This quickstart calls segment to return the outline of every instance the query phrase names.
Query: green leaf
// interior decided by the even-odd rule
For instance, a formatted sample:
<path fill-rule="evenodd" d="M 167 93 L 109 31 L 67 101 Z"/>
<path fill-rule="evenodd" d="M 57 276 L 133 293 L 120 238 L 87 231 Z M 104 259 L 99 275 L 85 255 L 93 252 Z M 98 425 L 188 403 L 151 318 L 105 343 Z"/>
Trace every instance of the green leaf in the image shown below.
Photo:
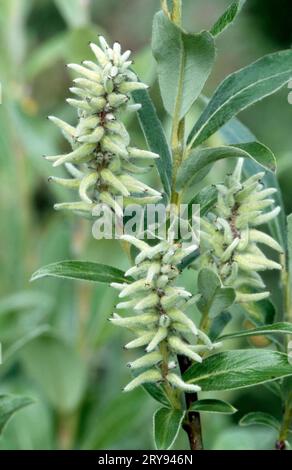
<path fill-rule="evenodd" d="M 238 307 L 243 310 L 244 313 L 247 317 L 255 326 L 259 327 L 268 324 L 273 324 L 276 314 L 275 306 L 273 304 L 269 299 L 265 299 L 257 302 L 250 302 L 243 305 Z"/>
<path fill-rule="evenodd" d="M 225 335 L 218 338 L 218 340 L 223 340 L 243 337 L 252 336 L 266 335 L 273 334 L 292 334 L 292 324 L 287 322 L 280 323 L 276 323 L 259 327 L 252 329 L 244 330 Z"/>
<path fill-rule="evenodd" d="M 176 115 L 179 120 L 184 117 L 200 94 L 211 71 L 215 57 L 215 48 L 213 36 L 209 32 L 205 31 L 198 34 L 187 34 L 172 22 L 160 11 L 154 17 L 152 46 L 153 50 L 153 54 L 158 64 L 158 76 L 163 103 L 166 110 L 172 117 Z"/>
<path fill-rule="evenodd" d="M 113 267 L 101 264 L 91 262 L 68 260 L 54 263 L 41 268 L 34 273 L 31 278 L 31 282 L 46 277 L 51 277 L 73 279 L 84 280 L 109 284 L 113 282 L 130 282 L 125 279 L 123 271 Z"/>
<path fill-rule="evenodd" d="M 189 203 L 190 207 L 192 205 L 196 205 L 196 204 L 200 206 L 200 215 L 201 217 L 208 213 L 212 207 L 216 204 L 218 195 L 218 191 L 216 187 L 217 186 L 211 185 L 213 186 L 208 186 L 204 188 L 198 193 L 194 196 L 194 197 Z"/>
<path fill-rule="evenodd" d="M 292 375 L 292 366 L 289 362 L 286 354 L 268 350 L 238 350 L 222 352 L 211 355 L 204 360 L 202 364 L 195 364 L 188 369 L 184 375 L 184 380 L 190 383 L 194 383 L 202 387 L 202 391 L 214 391 L 240 389 L 256 385 L 275 380 Z"/>
<path fill-rule="evenodd" d="M 3 431 L 5 426 L 14 413 L 23 408 L 34 403 L 32 399 L 26 397 L 9 395 L 0 395 L 0 436 Z"/>
<path fill-rule="evenodd" d="M 172 409 L 163 407 L 157 410 L 153 416 L 154 436 L 155 445 L 158 450 L 167 450 L 171 448 L 174 443 L 176 439 L 181 426 L 182 421 L 184 417 L 185 412 L 181 410 Z"/>
<path fill-rule="evenodd" d="M 73 411 L 78 405 L 83 395 L 85 389 L 87 377 L 87 372 L 86 367 L 80 356 L 75 349 L 60 338 L 52 335 L 47 334 L 33 340 L 22 349 L 21 358 L 24 367 L 29 377 L 33 379 L 39 386 L 44 394 L 54 407 L 56 409 L 64 413 Z"/>
<path fill-rule="evenodd" d="M 189 135 L 188 141 L 189 147 L 200 145 L 233 117 L 240 112 L 261 99 L 274 93 L 291 80 L 292 70 L 292 50 L 287 50 L 267 55 L 248 66 L 230 75 L 221 83 Z"/>
<path fill-rule="evenodd" d="M 214 399 L 203 399 L 197 401 L 192 404 L 188 411 L 194 411 L 211 413 L 232 414 L 236 413 L 238 409 L 234 408 L 231 404 L 222 400 Z"/>
<path fill-rule="evenodd" d="M 145 391 L 153 398 L 160 403 L 168 407 L 171 405 L 161 386 L 154 384 L 148 383 L 150 384 L 145 384 L 142 386 Z"/>
<path fill-rule="evenodd" d="M 239 422 L 240 426 L 261 425 L 263 425 L 279 431 L 281 426 L 279 422 L 275 417 L 268 413 L 262 412 L 251 412 L 243 416 Z"/>
<path fill-rule="evenodd" d="M 217 36 L 220 34 L 232 24 L 241 10 L 245 2 L 245 0 L 237 0 L 232 3 L 223 14 L 216 22 L 211 29 L 210 32 L 213 36 Z"/>
<path fill-rule="evenodd" d="M 198 290 L 202 297 L 201 298 L 197 305 L 200 311 L 204 314 L 208 314 L 208 318 L 214 318 L 233 304 L 235 300 L 235 292 L 233 288 L 226 288 L 222 287 L 219 277 L 211 270 L 207 268 L 203 268 L 199 273 L 198 278 Z"/>
<path fill-rule="evenodd" d="M 159 154 L 160 158 L 155 160 L 157 167 L 165 192 L 169 197 L 171 190 L 172 168 L 172 159 L 170 149 L 161 122 L 158 117 L 155 107 L 147 91 L 143 90 L 139 90 L 132 93 L 133 98 L 136 103 L 140 103 L 142 107 L 138 112 L 139 121 L 149 148 L 152 152 Z"/>
<path fill-rule="evenodd" d="M 181 190 L 193 183 L 194 179 L 201 170 L 220 160 L 228 158 L 246 158 L 254 160 L 265 168 L 275 170 L 276 166 L 276 162 L 274 154 L 265 146 L 258 142 L 251 142 L 245 144 L 226 146 L 211 148 L 196 149 L 191 152 L 188 158 L 184 160 L 178 172 L 177 181 L 177 190 Z"/>
<path fill-rule="evenodd" d="M 212 341 L 216 340 L 221 333 L 227 325 L 231 320 L 232 319 L 232 315 L 228 312 L 224 311 L 225 312 L 222 312 L 214 318 L 211 324 L 210 329 L 208 334 L 210 338 Z"/>

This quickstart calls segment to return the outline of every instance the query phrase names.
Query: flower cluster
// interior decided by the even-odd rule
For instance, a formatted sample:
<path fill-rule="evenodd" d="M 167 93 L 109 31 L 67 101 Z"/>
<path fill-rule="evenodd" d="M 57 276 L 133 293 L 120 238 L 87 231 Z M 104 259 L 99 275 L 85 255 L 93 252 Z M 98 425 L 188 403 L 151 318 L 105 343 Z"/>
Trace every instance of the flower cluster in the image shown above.
<path fill-rule="evenodd" d="M 257 244 L 263 244 L 281 253 L 283 248 L 269 235 L 256 228 L 261 225 L 268 222 L 278 215 L 280 211 L 279 207 L 271 208 L 275 202 L 271 196 L 276 192 L 275 188 L 265 188 L 261 182 L 264 173 L 255 174 L 242 183 L 241 179 L 242 167 L 242 160 L 239 161 L 232 175 L 227 175 L 224 184 L 215 185 L 218 191 L 217 202 L 213 210 L 200 220 L 201 226 L 201 239 L 199 263 L 201 267 L 210 267 L 218 274 L 224 286 L 230 286 L 236 288 L 236 302 L 245 302 L 261 300 L 269 296 L 269 291 L 263 291 L 265 285 L 259 272 L 272 269 L 282 269 L 280 264 L 267 258 Z M 259 290 L 250 294 L 250 288 Z"/>
<path fill-rule="evenodd" d="M 175 243 L 170 236 L 152 247 L 143 241 L 125 234 L 122 238 L 137 248 L 140 252 L 135 259 L 135 265 L 127 271 L 126 276 L 131 278 L 129 283 L 113 283 L 112 286 L 120 291 L 119 298 L 130 298 L 117 304 L 117 309 L 133 309 L 135 315 L 127 317 L 122 317 L 115 312 L 110 320 L 113 324 L 130 329 L 137 337 L 124 347 L 128 349 L 144 347 L 145 355 L 128 364 L 131 369 L 145 369 L 125 387 L 124 391 L 129 391 L 142 384 L 152 382 L 167 382 L 174 387 L 187 392 L 196 392 L 201 390 L 199 386 L 185 383 L 174 370 L 177 366 L 176 361 L 176 354 L 183 355 L 196 362 L 203 362 L 200 353 L 212 350 L 217 345 L 212 343 L 206 334 L 199 330 L 192 321 L 185 313 L 186 308 L 197 301 L 199 297 L 194 297 L 182 287 L 178 287 L 174 285 L 179 273 L 178 265 L 184 257 L 194 250 L 194 246 L 184 247 L 179 243 Z M 186 338 L 189 333 L 194 337 L 190 344 Z"/>
<path fill-rule="evenodd" d="M 159 156 L 151 152 L 131 147 L 129 135 L 119 116 L 121 110 L 135 111 L 140 108 L 140 104 L 129 104 L 129 94 L 135 90 L 146 89 L 146 85 L 138 81 L 137 76 L 131 71 L 130 50 L 122 53 L 120 43 L 115 43 L 111 49 L 104 38 L 99 37 L 100 47 L 91 42 L 90 46 L 98 62 L 84 61 L 83 65 L 69 64 L 68 67 L 78 73 L 82 77 L 74 79 L 74 87 L 69 89 L 77 98 L 67 99 L 68 103 L 77 109 L 79 121 L 76 128 L 53 116 L 49 117 L 61 130 L 72 147 L 72 151 L 65 155 L 47 156 L 46 159 L 54 162 L 53 166 L 65 165 L 67 169 L 73 178 L 68 179 L 51 177 L 50 180 L 70 188 L 77 188 L 81 201 L 70 203 L 56 204 L 55 209 L 66 209 L 84 212 L 92 212 L 94 205 L 98 202 L 106 204 L 121 216 L 121 210 L 114 196 L 124 196 L 124 203 L 135 203 L 144 204 L 157 202 L 160 198 L 160 193 L 139 181 L 132 175 L 145 173 L 150 168 L 148 163 Z"/>

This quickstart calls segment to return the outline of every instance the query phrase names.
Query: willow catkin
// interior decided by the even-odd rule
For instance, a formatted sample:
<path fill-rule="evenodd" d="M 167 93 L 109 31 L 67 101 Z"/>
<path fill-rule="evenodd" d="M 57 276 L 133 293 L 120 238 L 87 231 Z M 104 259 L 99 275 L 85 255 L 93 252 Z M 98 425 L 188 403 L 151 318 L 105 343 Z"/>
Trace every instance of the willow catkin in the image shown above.
<path fill-rule="evenodd" d="M 278 242 L 258 228 L 262 224 L 267 223 L 278 215 L 280 211 L 280 207 L 270 208 L 275 204 L 272 196 L 276 191 L 275 187 L 265 189 L 261 182 L 265 173 L 257 173 L 241 183 L 242 161 L 240 160 L 232 174 L 226 177 L 224 184 L 216 185 L 218 192 L 218 198 L 215 207 L 204 217 L 200 219 L 201 231 L 201 240 L 200 249 L 201 255 L 198 261 L 200 267 L 208 267 L 214 270 L 220 278 L 223 285 L 235 288 L 237 302 L 259 301 L 271 295 L 265 288 L 260 272 L 273 269 L 280 270 L 282 265 L 268 258 L 258 246 L 262 244 L 280 253 L 283 251 Z M 250 288 L 256 292 L 249 293 Z"/>
<path fill-rule="evenodd" d="M 135 175 L 144 173 L 151 168 L 150 163 L 160 156 L 152 152 L 136 148 L 130 146 L 130 136 L 121 119 L 121 111 L 135 111 L 139 109 L 140 105 L 129 103 L 130 93 L 136 90 L 146 89 L 148 86 L 138 81 L 137 76 L 131 71 L 130 50 L 122 53 L 120 44 L 116 42 L 111 49 L 104 38 L 100 36 L 99 40 L 100 46 L 93 43 L 89 44 L 98 62 L 86 61 L 81 65 L 69 63 L 68 67 L 76 72 L 81 77 L 74 79 L 74 86 L 69 89 L 75 97 L 67 99 L 68 104 L 76 108 L 78 116 L 78 122 L 75 127 L 53 116 L 48 118 L 59 127 L 72 147 L 72 151 L 64 155 L 46 156 L 46 159 L 53 162 L 53 166 L 65 165 L 71 176 L 71 179 L 51 177 L 50 180 L 63 186 L 78 190 L 80 201 L 68 203 L 55 204 L 55 210 L 65 209 L 91 213 L 97 203 L 107 204 L 113 211 L 120 211 L 116 196 L 123 196 L 127 203 L 135 203 L 144 204 L 157 202 L 161 197 L 160 193 L 137 179 Z"/>

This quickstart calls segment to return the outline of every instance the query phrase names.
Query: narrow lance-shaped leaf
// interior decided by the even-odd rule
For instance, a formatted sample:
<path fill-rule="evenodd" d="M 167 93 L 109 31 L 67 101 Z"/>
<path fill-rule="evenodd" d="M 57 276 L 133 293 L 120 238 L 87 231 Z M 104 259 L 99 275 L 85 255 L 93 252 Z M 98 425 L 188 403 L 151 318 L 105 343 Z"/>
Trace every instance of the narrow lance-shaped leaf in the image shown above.
<path fill-rule="evenodd" d="M 200 145 L 233 117 L 246 108 L 256 102 L 274 93 L 290 81 L 292 73 L 292 50 L 287 50 L 267 55 L 248 66 L 228 76 L 219 86 L 205 109 L 189 135 L 188 142 L 189 147 Z"/>
<path fill-rule="evenodd" d="M 213 36 L 217 36 L 220 34 L 232 24 L 241 10 L 246 0 L 238 0 L 231 3 L 231 4 L 223 14 L 216 22 L 213 26 L 210 31 Z"/>
<path fill-rule="evenodd" d="M 240 389 L 279 379 L 285 377 L 292 376 L 292 364 L 289 364 L 287 355 L 283 353 L 267 350 L 258 350 L 238 350 L 223 352 L 211 355 L 204 360 L 202 364 L 195 364 L 188 369 L 184 375 L 184 380 L 189 383 L 193 383 L 199 385 L 203 391 L 214 391 Z"/>
<path fill-rule="evenodd" d="M 200 207 L 200 215 L 201 217 L 208 213 L 212 207 L 216 204 L 218 196 L 218 191 L 216 187 L 217 186 L 211 185 L 213 186 L 208 186 L 204 188 L 197 194 L 194 197 L 189 203 L 189 206 L 195 205 L 199 205 Z"/>
<path fill-rule="evenodd" d="M 208 148 L 193 150 L 190 155 L 182 164 L 179 170 L 177 178 L 177 190 L 181 190 L 195 181 L 198 174 L 202 169 L 207 168 L 213 163 L 220 160 L 230 158 L 247 158 L 255 161 L 265 168 L 275 170 L 276 163 L 274 154 L 264 145 L 258 142 L 252 142 L 244 144 L 218 147 L 216 148 Z"/>
<path fill-rule="evenodd" d="M 158 154 L 160 158 L 154 160 L 157 167 L 165 192 L 169 197 L 171 189 L 172 169 L 172 159 L 170 150 L 164 131 L 162 124 L 158 116 L 154 105 L 147 91 L 145 90 L 139 90 L 132 93 L 134 101 L 142 105 L 141 109 L 138 112 L 139 121 L 149 148 L 153 152 Z"/>
<path fill-rule="evenodd" d="M 179 410 L 167 408 L 159 408 L 155 413 L 153 417 L 154 437 L 155 445 L 158 450 L 167 450 L 171 448 L 175 441 L 177 437 L 185 413 L 183 410 Z"/>
<path fill-rule="evenodd" d="M 116 268 L 101 264 L 91 262 L 67 260 L 51 264 L 41 268 L 32 275 L 31 280 L 32 281 L 47 277 L 51 277 L 73 279 L 84 280 L 109 284 L 113 282 L 130 282 L 124 276 L 124 272 Z"/>
<path fill-rule="evenodd" d="M 166 407 L 170 407 L 171 405 L 161 386 L 155 384 L 150 383 L 148 384 L 143 384 L 142 386 L 145 391 L 153 398 L 158 402 L 166 406 Z"/>
<path fill-rule="evenodd" d="M 207 314 L 210 319 L 214 318 L 233 304 L 235 300 L 236 295 L 234 289 L 230 288 L 226 288 L 222 287 L 219 277 L 211 270 L 207 268 L 205 268 L 200 271 L 198 278 L 198 288 L 201 295 L 201 298 L 197 304 L 199 309 L 202 313 Z"/>
<path fill-rule="evenodd" d="M 261 425 L 269 427 L 278 431 L 280 430 L 280 423 L 275 417 L 268 413 L 262 412 L 251 412 L 243 416 L 239 422 L 240 426 Z"/>
<path fill-rule="evenodd" d="M 227 325 L 231 320 L 232 319 L 232 315 L 227 311 L 223 311 L 218 315 L 214 318 L 211 324 L 208 335 L 209 335 L 210 339 L 213 341 L 218 338 L 218 337 Z"/>
<path fill-rule="evenodd" d="M 225 401 L 216 399 L 201 399 L 203 400 L 198 400 L 192 404 L 190 408 L 189 407 L 189 411 L 197 411 L 201 413 L 203 412 L 208 413 L 233 414 L 237 412 L 236 408 L 235 408 L 229 403 Z"/>
<path fill-rule="evenodd" d="M 177 115 L 180 120 L 184 117 L 200 94 L 207 79 L 211 71 L 215 57 L 215 48 L 213 36 L 209 32 L 205 31 L 198 34 L 188 34 L 182 30 L 166 17 L 163 12 L 158 12 L 154 18 L 152 43 L 153 53 L 158 65 L 158 76 L 163 103 L 166 110 L 171 116 Z"/>
<path fill-rule="evenodd" d="M 224 340 L 238 338 L 243 337 L 263 335 L 278 334 L 292 334 L 292 324 L 287 322 L 283 322 L 279 323 L 276 323 L 255 328 L 254 329 L 244 330 L 224 335 L 217 339 Z"/>
<path fill-rule="evenodd" d="M 13 415 L 15 413 L 25 407 L 34 403 L 34 402 L 31 398 L 19 396 L 7 395 L 0 395 L 0 436 L 5 426 L 9 420 Z"/>

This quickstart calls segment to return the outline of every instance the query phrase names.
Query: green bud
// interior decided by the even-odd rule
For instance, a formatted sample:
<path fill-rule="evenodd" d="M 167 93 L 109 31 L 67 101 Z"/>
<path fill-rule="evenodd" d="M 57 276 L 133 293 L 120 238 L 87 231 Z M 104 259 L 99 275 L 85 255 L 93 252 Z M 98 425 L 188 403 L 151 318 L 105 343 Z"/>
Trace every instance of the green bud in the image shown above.
<path fill-rule="evenodd" d="M 51 176 L 48 180 L 50 183 L 51 181 L 60 185 L 64 187 L 71 188 L 78 188 L 80 184 L 81 180 L 79 179 L 68 179 L 55 177 Z"/>
<path fill-rule="evenodd" d="M 148 86 L 141 82 L 124 82 L 119 85 L 119 92 L 123 94 L 127 94 L 137 90 L 145 90 L 149 88 Z"/>
<path fill-rule="evenodd" d="M 173 373 L 169 373 L 166 378 L 170 384 L 185 392 L 192 393 L 196 393 L 201 391 L 201 387 L 197 385 L 190 384 L 186 383 L 179 377 L 175 374 Z"/>
<path fill-rule="evenodd" d="M 161 353 L 154 351 L 156 352 L 151 352 L 136 360 L 130 363 L 128 363 L 128 367 L 132 369 L 136 369 L 143 368 L 155 365 L 163 360 Z"/>
<path fill-rule="evenodd" d="M 88 69 L 87 68 L 77 64 L 68 64 L 68 68 L 69 68 L 73 70 L 81 75 L 94 82 L 100 82 L 101 78 L 101 74 Z"/>
<path fill-rule="evenodd" d="M 147 383 L 156 383 L 162 380 L 162 377 L 161 372 L 156 369 L 152 369 L 145 372 L 144 372 L 130 382 L 124 389 L 125 393 L 131 391 L 139 386 L 144 384 Z"/>
<path fill-rule="evenodd" d="M 150 353 L 152 351 L 167 337 L 168 333 L 168 329 L 165 327 L 159 327 L 156 333 L 149 343 L 146 349 L 146 352 Z"/>
<path fill-rule="evenodd" d="M 131 194 L 130 193 L 125 185 L 121 182 L 119 178 L 114 175 L 109 169 L 105 169 L 100 172 L 101 177 L 104 181 L 108 183 L 111 187 L 118 191 L 121 195 L 125 196 L 129 196 Z"/>
<path fill-rule="evenodd" d="M 83 201 L 88 203 L 92 203 L 92 199 L 87 195 L 87 191 L 96 184 L 98 177 L 99 176 L 95 173 L 97 172 L 93 172 L 84 177 L 79 187 L 79 193 L 80 197 Z"/>

